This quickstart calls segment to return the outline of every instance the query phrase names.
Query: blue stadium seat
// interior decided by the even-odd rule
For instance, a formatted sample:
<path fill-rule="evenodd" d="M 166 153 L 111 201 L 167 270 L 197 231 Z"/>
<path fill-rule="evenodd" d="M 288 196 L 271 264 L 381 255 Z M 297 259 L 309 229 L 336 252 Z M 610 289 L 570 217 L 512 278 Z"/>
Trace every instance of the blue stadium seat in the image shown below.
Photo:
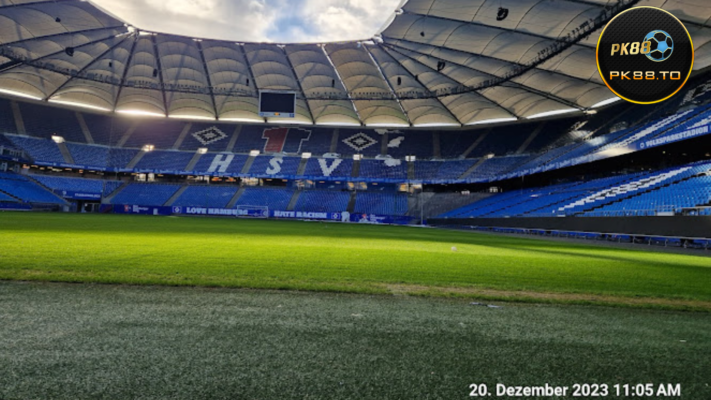
<path fill-rule="evenodd" d="M 34 160 L 39 161 L 55 163 L 64 163 L 65 161 L 56 143 L 50 140 L 12 135 L 6 136 L 18 147 L 26 151 Z"/>
<path fill-rule="evenodd" d="M 178 121 L 171 119 L 146 118 L 138 120 L 136 128 L 126 142 L 123 147 L 130 148 L 135 148 L 139 149 L 148 144 L 155 146 L 156 149 L 170 149 L 174 144 L 187 123 L 184 121 Z"/>
<path fill-rule="evenodd" d="M 193 123 L 180 146 L 180 150 L 194 153 L 198 148 L 206 148 L 210 151 L 228 151 L 227 146 L 235 130 L 235 126 L 211 122 L 207 123 Z"/>
<path fill-rule="evenodd" d="M 21 200 L 22 202 L 29 203 L 57 205 L 63 205 L 66 203 L 49 191 L 45 189 L 23 176 L 14 174 L 3 173 L 0 177 L 0 193 L 4 194 L 6 198 L 12 196 Z"/>
<path fill-rule="evenodd" d="M 345 157 L 350 157 L 355 154 L 361 154 L 369 158 L 373 158 L 381 154 L 382 136 L 374 130 L 368 129 L 340 129 L 336 153 L 340 154 Z"/>
<path fill-rule="evenodd" d="M 424 160 L 430 159 L 434 156 L 433 151 L 433 132 L 424 132 L 414 131 L 404 132 L 396 130 L 388 133 L 388 139 L 387 154 L 394 158 L 403 159 L 407 156 L 411 155 L 415 155 L 417 159 Z"/>
<path fill-rule="evenodd" d="M 109 154 L 109 158 L 108 162 L 107 167 L 114 168 L 124 169 L 130 162 L 137 154 L 138 150 L 131 149 L 127 149 L 111 148 Z"/>
<path fill-rule="evenodd" d="M 95 143 L 101 145 L 116 146 L 125 134 L 136 121 L 134 119 L 117 116 L 111 116 L 107 115 L 83 113 L 82 115 L 85 121 Z"/>
<path fill-rule="evenodd" d="M 106 168 L 110 157 L 109 156 L 110 151 L 109 147 L 92 145 L 87 145 L 71 143 L 66 143 L 68 149 L 74 160 L 75 164 L 102 168 Z"/>
<path fill-rule="evenodd" d="M 299 166 L 302 159 L 298 157 L 288 157 L 263 155 L 255 158 L 255 159 L 249 171 L 250 174 L 261 176 L 281 176 L 296 175 Z"/>
<path fill-rule="evenodd" d="M 245 164 L 249 157 L 245 155 L 241 155 L 228 153 L 208 153 L 201 156 L 201 157 L 191 172 L 205 173 L 208 172 L 211 166 L 215 160 L 227 160 L 232 156 L 232 160 L 224 171 L 224 173 L 233 174 L 240 174 Z"/>
<path fill-rule="evenodd" d="M 0 99 L 0 137 L 2 133 L 17 133 L 13 112 L 11 106 L 11 101 L 4 99 Z"/>
<path fill-rule="evenodd" d="M 66 141 L 80 143 L 87 143 L 80 126 L 75 112 L 57 108 L 56 107 L 26 103 L 20 103 L 20 108 L 27 134 L 40 138 L 48 139 L 53 135 L 57 135 L 63 137 Z"/>
<path fill-rule="evenodd" d="M 287 208 L 293 196 L 294 192 L 293 190 L 284 188 L 269 188 L 247 187 L 243 193 L 235 204 L 235 206 L 266 206 L 271 210 L 286 211 Z"/>
<path fill-rule="evenodd" d="M 307 163 L 304 174 L 305 176 L 318 177 L 327 176 L 333 178 L 347 178 L 351 176 L 353 167 L 353 159 L 328 159 L 310 158 Z"/>
<path fill-rule="evenodd" d="M 184 171 L 194 155 L 194 153 L 173 151 L 153 151 L 145 154 L 133 169 L 140 170 L 152 170 L 175 171 Z"/>
<path fill-rule="evenodd" d="M 41 175 L 31 175 L 31 177 L 43 185 L 53 190 L 84 193 L 89 194 L 101 194 L 104 189 L 104 181 L 95 179 L 81 178 L 72 178 Z"/>
<path fill-rule="evenodd" d="M 525 155 L 518 155 L 520 156 L 498 157 L 491 158 L 485 161 L 467 177 L 469 178 L 493 178 L 510 170 L 514 167 L 531 156 Z"/>
<path fill-rule="evenodd" d="M 401 216 L 406 214 L 408 210 L 408 198 L 406 194 L 387 192 L 360 192 L 356 194 L 356 200 L 354 212 L 358 214 L 371 214 L 397 216 Z"/>
<path fill-rule="evenodd" d="M 682 208 L 709 205 L 711 201 L 711 176 L 706 175 L 711 169 L 711 162 L 699 162 L 684 166 L 665 169 L 648 173 L 613 176 L 589 181 L 569 183 L 539 188 L 502 193 L 440 215 L 447 218 L 492 217 L 513 217 L 571 215 L 581 214 L 585 216 L 628 216 L 655 215 L 659 211 L 681 212 Z"/>
<path fill-rule="evenodd" d="M 365 178 L 375 178 L 396 179 L 403 180 L 407 179 L 407 163 L 403 160 L 383 160 L 363 159 L 360 164 L 360 172 L 359 176 Z"/>
<path fill-rule="evenodd" d="M 117 181 L 106 181 L 105 184 L 103 192 L 103 196 L 106 197 L 110 195 L 115 192 L 118 188 L 124 184 L 123 182 Z"/>
<path fill-rule="evenodd" d="M 189 186 L 172 205 L 175 206 L 198 206 L 216 208 L 225 208 L 237 192 L 239 188 L 235 186 Z"/>
<path fill-rule="evenodd" d="M 295 208 L 296 211 L 319 212 L 342 212 L 346 210 L 350 199 L 350 192 L 321 191 L 304 191 L 300 195 Z"/>
<path fill-rule="evenodd" d="M 147 184 L 134 183 L 126 187 L 113 198 L 111 204 L 121 204 L 147 206 L 162 206 L 177 192 L 180 187 L 179 185 Z"/>

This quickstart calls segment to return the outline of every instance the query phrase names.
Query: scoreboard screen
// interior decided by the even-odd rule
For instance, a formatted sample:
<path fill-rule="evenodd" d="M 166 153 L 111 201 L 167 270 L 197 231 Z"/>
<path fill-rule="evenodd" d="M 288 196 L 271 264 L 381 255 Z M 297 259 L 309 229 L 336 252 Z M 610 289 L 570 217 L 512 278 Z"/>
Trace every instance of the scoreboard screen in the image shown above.
<path fill-rule="evenodd" d="M 270 117 L 295 118 L 296 96 L 294 92 L 284 92 L 260 91 L 259 112 L 260 117 Z"/>

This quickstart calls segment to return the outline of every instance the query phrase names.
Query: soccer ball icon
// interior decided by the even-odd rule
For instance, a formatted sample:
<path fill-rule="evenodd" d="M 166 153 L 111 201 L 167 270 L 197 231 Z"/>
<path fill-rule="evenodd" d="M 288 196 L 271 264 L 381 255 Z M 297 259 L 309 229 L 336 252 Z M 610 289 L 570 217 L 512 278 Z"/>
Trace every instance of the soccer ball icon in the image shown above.
<path fill-rule="evenodd" d="M 672 37 L 664 31 L 660 30 L 654 30 L 646 35 L 644 39 L 645 43 L 647 41 L 651 42 L 651 47 L 650 52 L 646 55 L 651 61 L 660 62 L 667 60 L 671 55 L 673 53 L 674 45 Z"/>

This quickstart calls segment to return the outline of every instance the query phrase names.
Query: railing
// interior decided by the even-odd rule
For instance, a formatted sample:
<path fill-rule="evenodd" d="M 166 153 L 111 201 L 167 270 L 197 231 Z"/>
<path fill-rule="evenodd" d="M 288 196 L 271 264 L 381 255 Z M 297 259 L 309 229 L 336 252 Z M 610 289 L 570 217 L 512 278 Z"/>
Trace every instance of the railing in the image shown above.
<path fill-rule="evenodd" d="M 680 208 L 672 205 L 664 205 L 653 208 L 639 209 L 606 210 L 598 210 L 586 212 L 578 215 L 584 217 L 625 217 L 648 216 L 664 216 L 677 215 Z"/>
<path fill-rule="evenodd" d="M 611 233 L 559 230 L 534 229 L 524 228 L 487 227 L 479 226 L 470 226 L 469 229 L 499 233 L 514 234 L 524 234 L 551 237 L 568 238 L 586 240 L 604 241 L 618 243 L 641 244 L 639 245 L 689 248 L 703 250 L 707 251 L 711 250 L 711 239 L 707 238 L 672 236 L 651 235 L 637 234 Z"/>

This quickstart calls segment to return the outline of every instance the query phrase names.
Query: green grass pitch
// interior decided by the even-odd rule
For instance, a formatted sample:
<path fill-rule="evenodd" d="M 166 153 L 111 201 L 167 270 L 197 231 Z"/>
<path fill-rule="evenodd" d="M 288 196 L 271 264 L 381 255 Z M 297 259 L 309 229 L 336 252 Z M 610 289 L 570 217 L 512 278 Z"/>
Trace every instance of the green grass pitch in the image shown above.
<path fill-rule="evenodd" d="M 593 303 L 703 310 L 711 310 L 711 258 L 701 256 L 668 254 L 519 238 L 430 229 L 257 220 L 90 215 L 0 213 L 0 279 L 10 280 L 204 286 L 329 291 L 378 294 L 390 293 L 550 302 Z"/>
<path fill-rule="evenodd" d="M 711 258 L 431 229 L 255 220 L 51 214 L 0 213 L 0 400 L 51 399 L 460 399 L 469 398 L 470 384 L 484 384 L 495 395 L 496 385 L 522 386 L 592 384 L 606 385 L 612 399 L 615 385 L 679 386 L 683 399 L 710 399 L 708 376 L 711 366 Z M 470 305 L 473 299 L 514 299 L 495 308 Z M 540 303 L 612 304 L 616 307 Z M 45 281 L 95 283 L 101 284 L 50 283 Z"/>
<path fill-rule="evenodd" d="M 711 319 L 708 313 L 565 305 L 506 303 L 499 309 L 470 306 L 467 299 L 434 299 L 417 297 L 143 286 L 0 282 L 0 400 L 51 399 L 55 400 L 140 399 L 378 399 L 468 399 L 470 385 L 484 383 L 493 392 L 497 385 L 543 385 L 606 384 L 611 392 L 615 384 L 680 385 L 682 399 L 707 400 L 711 397 L 708 373 L 711 369 Z M 533 398 L 489 396 L 493 399 Z M 612 395 L 598 398 L 631 399 Z"/>

